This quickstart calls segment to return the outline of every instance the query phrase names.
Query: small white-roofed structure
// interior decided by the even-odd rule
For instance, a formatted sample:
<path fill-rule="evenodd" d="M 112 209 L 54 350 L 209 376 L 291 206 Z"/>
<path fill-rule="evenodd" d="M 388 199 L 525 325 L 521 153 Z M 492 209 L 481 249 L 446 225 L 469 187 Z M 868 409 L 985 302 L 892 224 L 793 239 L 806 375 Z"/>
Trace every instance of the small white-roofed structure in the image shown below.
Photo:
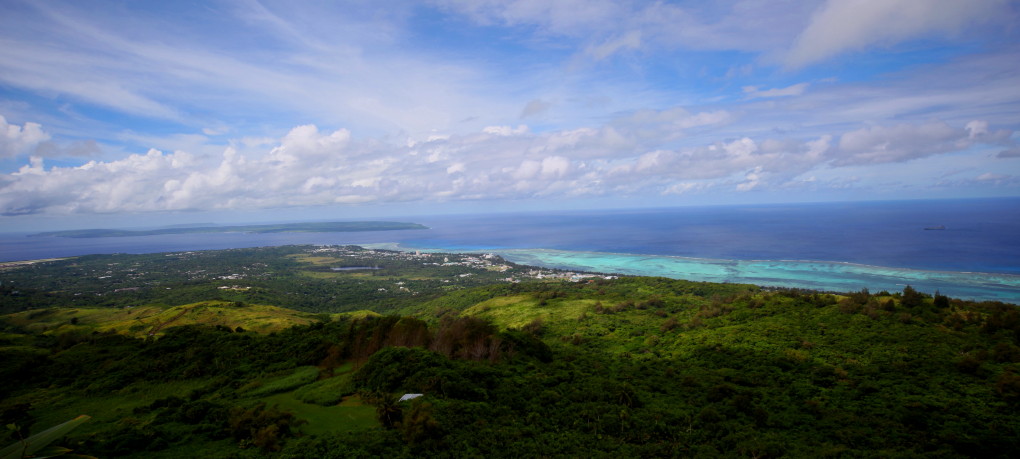
<path fill-rule="evenodd" d="M 397 401 L 400 402 L 411 400 L 420 397 L 424 395 L 424 394 L 417 393 L 419 394 L 407 393 L 409 394 L 405 394 Z"/>

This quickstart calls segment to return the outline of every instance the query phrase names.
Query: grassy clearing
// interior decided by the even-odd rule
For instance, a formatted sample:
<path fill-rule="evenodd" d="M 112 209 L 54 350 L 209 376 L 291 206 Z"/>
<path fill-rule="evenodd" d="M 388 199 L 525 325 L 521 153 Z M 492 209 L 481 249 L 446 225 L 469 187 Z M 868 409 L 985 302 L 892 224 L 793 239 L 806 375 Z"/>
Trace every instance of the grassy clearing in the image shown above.
<path fill-rule="evenodd" d="M 323 406 L 331 406 L 340 403 L 344 397 L 354 394 L 354 386 L 351 380 L 351 375 L 349 371 L 335 376 L 310 383 L 299 388 L 294 391 L 295 398 L 303 402 Z"/>
<path fill-rule="evenodd" d="M 351 363 L 347 363 L 335 369 L 336 377 L 315 381 L 320 371 L 317 367 L 310 366 L 297 368 L 291 373 L 268 381 L 251 391 L 248 395 L 257 397 L 271 406 L 275 405 L 284 410 L 293 412 L 297 418 L 308 421 L 299 428 L 305 434 L 326 434 L 359 431 L 379 427 L 374 407 L 363 403 L 359 397 L 352 395 L 351 374 L 353 367 Z"/>
<path fill-rule="evenodd" d="M 287 258 L 291 258 L 298 262 L 318 266 L 324 266 L 342 263 L 346 260 L 340 258 L 325 256 L 317 256 L 309 254 L 293 254 L 291 255 L 287 255 Z"/>
<path fill-rule="evenodd" d="M 265 305 L 249 305 L 237 306 L 233 303 L 212 301 L 179 306 L 167 309 L 157 315 L 130 321 L 115 322 L 99 328 L 103 330 L 114 330 L 120 333 L 132 334 L 137 336 L 149 333 L 155 328 L 161 331 L 169 327 L 195 324 L 213 326 L 219 325 L 234 329 L 240 327 L 246 330 L 267 333 L 281 330 L 297 325 L 305 325 L 315 321 L 311 314 Z M 141 326 L 146 328 L 140 330 Z"/>
<path fill-rule="evenodd" d="M 518 328 L 528 324 L 537 319 L 552 323 L 576 320 L 581 314 L 590 312 L 597 301 L 584 299 L 572 300 L 565 300 L 555 299 L 549 301 L 543 306 L 540 301 L 529 295 L 518 295 L 514 296 L 494 298 L 480 303 L 465 310 L 464 315 L 474 315 L 490 319 L 498 326 L 508 328 Z"/>
<path fill-rule="evenodd" d="M 264 382 L 260 385 L 252 389 L 249 395 L 260 397 L 292 390 L 305 385 L 311 383 L 317 379 L 319 374 L 319 369 L 314 366 L 304 366 L 297 368 L 289 374 L 270 379 Z"/>
<path fill-rule="evenodd" d="M 300 271 L 299 275 L 310 278 L 320 280 L 327 280 L 347 278 L 351 276 L 350 274 L 342 272 L 334 272 L 312 271 Z"/>
<path fill-rule="evenodd" d="M 355 311 L 345 312 L 331 314 L 330 316 L 332 320 L 336 320 L 342 318 L 358 319 L 362 319 L 368 317 L 382 317 L 382 315 L 374 311 L 366 310 L 359 310 Z"/>
<path fill-rule="evenodd" d="M 379 427 L 374 407 L 365 404 L 356 396 L 347 397 L 342 403 L 328 407 L 305 403 L 295 398 L 294 393 L 281 393 L 262 399 L 270 405 L 275 405 L 284 410 L 293 412 L 297 418 L 308 422 L 298 428 L 304 433 L 318 435 L 363 431 Z"/>
<path fill-rule="evenodd" d="M 267 333 L 278 331 L 297 325 L 307 325 L 317 320 L 312 314 L 266 305 L 245 305 L 238 307 L 235 303 L 219 301 L 203 302 L 171 307 L 149 305 L 129 308 L 54 308 L 20 312 L 0 317 L 4 321 L 35 333 L 61 334 L 71 332 L 105 332 L 110 331 L 140 337 L 156 331 L 157 336 L 170 327 L 196 324 L 212 326 L 241 327 L 246 330 Z"/>

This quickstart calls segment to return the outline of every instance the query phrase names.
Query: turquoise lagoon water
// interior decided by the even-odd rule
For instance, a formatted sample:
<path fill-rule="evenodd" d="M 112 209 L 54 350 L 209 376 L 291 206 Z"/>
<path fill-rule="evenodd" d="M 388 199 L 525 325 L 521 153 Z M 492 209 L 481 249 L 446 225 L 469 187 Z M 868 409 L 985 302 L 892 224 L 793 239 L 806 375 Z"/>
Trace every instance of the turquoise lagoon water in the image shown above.
<path fill-rule="evenodd" d="M 874 293 L 884 290 L 895 293 L 909 285 L 922 292 L 933 293 L 937 291 L 950 297 L 986 301 L 999 301 L 1020 304 L 1020 275 L 1009 274 L 935 271 L 863 265 L 851 263 L 796 260 L 741 260 L 707 259 L 671 256 L 537 249 L 494 249 L 481 251 L 497 254 L 514 263 L 567 270 L 642 276 L 657 276 L 695 281 L 723 283 L 738 283 L 839 292 L 859 291 L 865 287 Z M 373 248 L 408 251 L 443 252 L 456 252 L 456 250 L 404 246 L 397 243 L 365 244 Z"/>
<path fill-rule="evenodd" d="M 0 234 L 0 261 L 36 259 L 102 253 L 145 253 L 302 244 L 379 244 L 406 249 L 430 248 L 448 252 L 495 252 L 514 262 L 540 266 L 600 272 L 671 277 L 699 281 L 743 283 L 844 292 L 862 290 L 899 292 L 906 284 L 929 294 L 937 291 L 964 299 L 997 300 L 1020 304 L 1020 198 L 726 206 L 425 216 L 393 220 L 421 222 L 429 229 L 348 233 L 239 233 L 181 234 L 83 239 Z"/>
<path fill-rule="evenodd" d="M 1020 275 L 931 271 L 863 265 L 848 263 L 786 260 L 723 260 L 660 256 L 548 250 L 512 250 L 499 252 L 507 259 L 516 263 L 554 267 L 565 269 L 649 276 L 659 276 L 697 281 L 741 283 L 843 292 L 858 291 L 865 287 L 872 291 L 901 291 L 907 284 L 923 292 L 939 292 L 954 297 L 1020 303 Z"/>

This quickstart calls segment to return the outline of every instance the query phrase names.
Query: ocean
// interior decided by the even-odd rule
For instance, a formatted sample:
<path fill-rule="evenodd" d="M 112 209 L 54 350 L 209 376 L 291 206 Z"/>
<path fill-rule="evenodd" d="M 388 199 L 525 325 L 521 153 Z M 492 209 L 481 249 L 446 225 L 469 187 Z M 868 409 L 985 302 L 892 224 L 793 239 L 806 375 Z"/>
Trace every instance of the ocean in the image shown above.
<path fill-rule="evenodd" d="M 431 229 L 356 233 L 286 233 L 268 234 L 222 233 L 86 239 L 28 237 L 24 234 L 0 234 L 0 261 L 48 258 L 100 253 L 143 253 L 300 244 L 355 244 L 414 250 L 497 253 L 514 262 L 567 269 L 680 278 L 698 281 L 748 283 L 832 291 L 898 291 L 908 284 L 923 292 L 980 300 L 997 300 L 1020 304 L 1020 198 L 686 207 L 653 209 L 515 213 L 395 218 L 427 225 Z"/>

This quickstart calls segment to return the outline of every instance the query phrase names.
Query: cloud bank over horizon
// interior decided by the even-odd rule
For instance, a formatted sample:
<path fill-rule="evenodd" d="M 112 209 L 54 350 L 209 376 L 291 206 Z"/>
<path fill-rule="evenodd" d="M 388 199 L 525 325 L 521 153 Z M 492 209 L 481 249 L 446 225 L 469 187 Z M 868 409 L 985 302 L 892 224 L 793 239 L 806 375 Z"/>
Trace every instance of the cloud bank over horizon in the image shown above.
<path fill-rule="evenodd" d="M 408 203 L 439 209 L 452 202 L 519 202 L 547 208 L 569 208 L 578 200 L 672 204 L 1020 195 L 1020 45 L 1015 1 L 837 0 L 781 3 L 747 0 L 711 3 L 620 1 L 468 1 L 396 2 L 384 8 L 362 3 L 310 2 L 297 5 L 251 0 L 213 2 L 205 10 L 147 1 L 88 9 L 73 1 L 14 2 L 0 28 L 0 222 L 31 215 L 80 215 L 185 211 L 223 211 L 325 206 L 354 209 Z"/>
<path fill-rule="evenodd" d="M 353 141 L 345 128 L 326 134 L 313 125 L 296 126 L 264 153 L 243 153 L 231 145 L 219 155 L 197 156 L 185 151 L 166 153 L 155 149 L 112 161 L 91 161 L 80 166 L 46 168 L 42 157 L 32 157 L 31 163 L 6 176 L 0 209 L 4 216 L 41 213 L 66 214 L 159 211 L 248 209 L 320 205 L 460 200 L 523 200 L 548 198 L 595 197 L 618 194 L 663 196 L 715 190 L 747 192 L 764 186 L 809 191 L 842 185 L 842 177 L 821 182 L 809 173 L 817 169 L 906 162 L 982 145 L 998 145 L 1009 141 L 1011 130 L 987 131 L 987 122 L 977 120 L 955 127 L 941 121 L 862 128 L 835 136 L 828 135 L 802 142 L 769 138 L 755 140 L 749 137 L 672 150 L 641 148 L 645 132 L 611 124 L 592 129 L 531 133 L 526 126 L 492 126 L 472 134 L 436 137 L 400 146 L 370 141 Z M 667 119 L 673 135 L 683 134 L 678 126 L 694 126 L 727 120 L 726 113 L 666 114 L 640 114 L 642 130 L 651 128 L 651 118 Z"/>

